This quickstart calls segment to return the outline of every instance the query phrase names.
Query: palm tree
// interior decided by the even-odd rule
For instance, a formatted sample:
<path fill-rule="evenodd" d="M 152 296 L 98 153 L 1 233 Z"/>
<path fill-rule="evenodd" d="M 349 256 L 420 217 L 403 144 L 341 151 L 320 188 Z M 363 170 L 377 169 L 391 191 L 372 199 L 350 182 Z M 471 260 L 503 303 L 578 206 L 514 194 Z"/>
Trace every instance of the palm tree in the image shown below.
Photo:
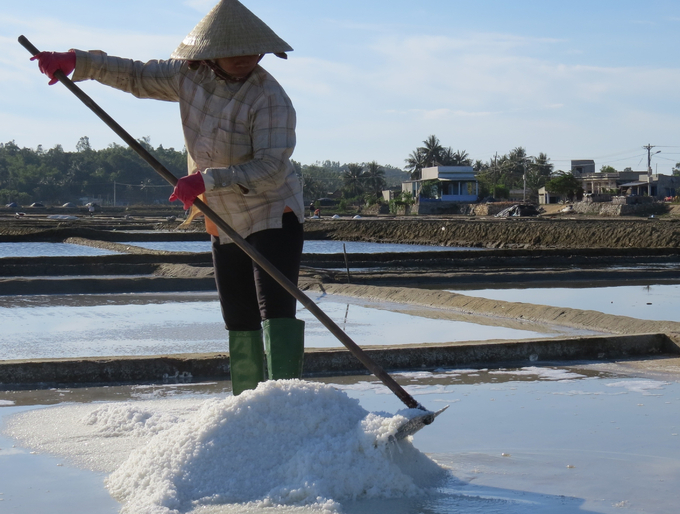
<path fill-rule="evenodd" d="M 453 159 L 454 165 L 459 166 L 471 166 L 472 162 L 468 154 L 465 150 L 458 150 L 453 153 Z"/>
<path fill-rule="evenodd" d="M 381 191 L 385 188 L 386 184 L 385 175 L 384 171 L 376 161 L 368 163 L 362 175 L 364 178 L 364 183 L 367 190 L 377 197 L 381 196 Z"/>
<path fill-rule="evenodd" d="M 539 153 L 538 157 L 531 158 L 526 171 L 526 183 L 530 196 L 533 198 L 537 197 L 538 190 L 546 184 L 550 179 L 553 169 L 553 164 L 549 162 L 550 160 L 545 153 Z"/>
<path fill-rule="evenodd" d="M 343 188 L 346 197 L 353 198 L 361 195 L 364 191 L 363 178 L 362 176 L 363 172 L 363 166 L 359 164 L 353 163 L 347 165 L 347 169 L 342 174 L 343 184 Z"/>
<path fill-rule="evenodd" d="M 421 178 L 421 172 L 423 167 L 425 167 L 425 156 L 420 149 L 416 149 L 416 150 L 412 152 L 406 160 L 405 158 L 406 165 L 405 169 L 410 173 L 412 180 L 417 180 Z"/>
<path fill-rule="evenodd" d="M 426 166 L 435 166 L 441 162 L 444 149 L 441 145 L 439 139 L 434 135 L 430 135 L 427 139 L 423 141 L 424 146 L 417 149 L 425 155 L 423 159 Z"/>
<path fill-rule="evenodd" d="M 440 157 L 441 158 L 440 163 L 443 166 L 453 166 L 457 165 L 456 160 L 455 153 L 450 146 L 442 150 Z"/>
<path fill-rule="evenodd" d="M 312 201 L 325 195 L 323 184 L 319 181 L 308 175 L 303 175 L 302 182 L 303 180 L 303 193 L 306 200 Z"/>
<path fill-rule="evenodd" d="M 550 177 L 551 173 L 552 175 L 554 165 L 548 161 L 550 161 L 547 154 L 540 152 L 538 157 L 534 158 L 532 164 L 532 168 L 535 168 L 540 176 Z"/>
<path fill-rule="evenodd" d="M 477 160 L 472 164 L 474 171 L 478 173 L 483 172 L 490 168 L 490 164 L 484 162 L 480 160 Z"/>
<path fill-rule="evenodd" d="M 505 176 L 505 185 L 511 188 L 516 187 L 522 187 L 525 171 L 525 167 L 531 162 L 531 158 L 527 156 L 526 150 L 522 147 L 516 147 L 508 154 L 507 158 L 501 158 L 503 171 Z"/>

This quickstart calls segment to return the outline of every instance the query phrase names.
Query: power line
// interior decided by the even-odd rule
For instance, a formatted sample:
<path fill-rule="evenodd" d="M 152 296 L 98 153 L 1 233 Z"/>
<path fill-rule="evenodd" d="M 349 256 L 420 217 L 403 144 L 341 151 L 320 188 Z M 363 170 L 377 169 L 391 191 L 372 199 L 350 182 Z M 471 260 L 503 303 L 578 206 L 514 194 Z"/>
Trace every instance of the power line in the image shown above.
<path fill-rule="evenodd" d="M 121 183 L 116 181 L 115 184 L 116 186 L 120 185 L 121 186 L 135 187 L 144 188 L 164 188 L 173 187 L 169 184 L 160 185 L 142 184 L 129 184 Z"/>

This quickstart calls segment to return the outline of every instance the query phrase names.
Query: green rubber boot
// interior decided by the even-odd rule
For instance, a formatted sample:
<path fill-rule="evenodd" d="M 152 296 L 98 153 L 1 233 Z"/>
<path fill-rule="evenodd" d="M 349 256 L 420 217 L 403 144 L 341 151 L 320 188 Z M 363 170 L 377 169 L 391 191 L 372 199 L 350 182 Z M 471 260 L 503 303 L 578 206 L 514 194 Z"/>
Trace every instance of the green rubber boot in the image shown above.
<path fill-rule="evenodd" d="M 263 326 L 265 349 L 267 358 L 268 374 L 270 380 L 301 378 L 304 358 L 304 321 L 290 318 L 265 319 Z"/>
<path fill-rule="evenodd" d="M 232 384 L 232 391 L 235 396 L 248 389 L 255 389 L 259 383 L 265 380 L 264 357 L 262 334 L 262 330 L 255 331 L 229 331 L 229 342 L 230 372 Z"/>

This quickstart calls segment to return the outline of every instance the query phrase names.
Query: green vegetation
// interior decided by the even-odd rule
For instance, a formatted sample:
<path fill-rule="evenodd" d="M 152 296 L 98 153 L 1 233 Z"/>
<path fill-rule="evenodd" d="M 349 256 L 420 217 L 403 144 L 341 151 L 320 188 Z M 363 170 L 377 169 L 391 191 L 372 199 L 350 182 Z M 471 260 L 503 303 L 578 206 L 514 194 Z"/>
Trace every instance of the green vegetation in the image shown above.
<path fill-rule="evenodd" d="M 455 151 L 450 147 L 445 148 L 441 145 L 440 141 L 435 135 L 431 135 L 427 139 L 423 141 L 423 146 L 415 149 L 405 161 L 406 165 L 405 169 L 410 173 L 412 179 L 416 180 L 421 178 L 421 172 L 423 168 L 435 166 L 471 166 L 472 162 L 468 156 L 467 152 L 459 150 Z"/>
<path fill-rule="evenodd" d="M 117 205 L 137 205 L 166 204 L 173 188 L 159 176 L 131 148 L 113 143 L 103 150 L 93 150 L 86 136 L 78 142 L 75 152 L 65 152 L 60 144 L 46 151 L 40 146 L 36 149 L 18 147 L 14 141 L 0 144 L 0 205 L 12 203 L 23 205 L 39 202 L 48 205 L 62 205 L 69 202 L 79 205 L 90 202 L 113 206 L 114 197 Z M 302 177 L 304 196 L 307 203 L 339 192 L 349 205 L 370 205 L 379 201 L 383 189 L 400 185 L 409 176 L 402 170 L 373 162 L 358 164 L 342 164 L 331 161 L 306 165 L 293 161 L 297 174 Z M 148 137 L 138 141 L 171 172 L 178 177 L 187 173 L 187 154 L 185 149 L 178 151 L 173 148 L 152 147 Z"/>
<path fill-rule="evenodd" d="M 292 161 L 298 173 L 302 177 L 305 202 L 332 196 L 344 200 L 343 205 L 352 206 L 371 205 L 381 201 L 383 189 L 400 187 L 403 181 L 408 179 L 408 174 L 402 170 L 388 165 L 381 165 L 375 161 L 364 163 L 351 163 L 342 165 L 338 162 L 332 161 L 317 162 L 311 165 L 303 165 L 296 161 Z"/>
<path fill-rule="evenodd" d="M 363 163 L 344 163 L 329 160 L 308 164 L 292 161 L 297 173 L 301 178 L 306 206 L 323 198 L 333 198 L 333 209 L 340 212 L 351 212 L 361 208 L 383 203 L 382 190 L 389 189 L 400 191 L 402 181 L 419 179 L 423 168 L 434 165 L 449 166 L 472 166 L 480 183 L 480 197 L 509 198 L 510 189 L 526 189 L 529 200 L 536 201 L 539 189 L 545 186 L 552 192 L 571 197 L 578 196 L 580 184 L 572 174 L 554 170 L 547 155 L 529 156 L 523 147 L 517 147 L 504 155 L 497 154 L 487 161 L 473 160 L 466 151 L 444 147 L 435 135 L 431 135 L 406 158 L 404 170 L 374 161 Z M 36 149 L 20 148 L 12 141 L 0 145 L 0 205 L 15 202 L 23 206 L 38 202 L 48 205 L 62 205 L 68 202 L 80 205 L 91 201 L 107 205 L 134 205 L 166 204 L 172 188 L 160 177 L 131 149 L 114 143 L 101 150 L 93 150 L 86 136 L 78 142 L 75 152 L 65 152 L 60 145 L 46 151 L 40 146 Z M 185 149 L 178 151 L 173 148 L 152 147 L 148 137 L 139 142 L 177 177 L 186 174 L 187 153 Z M 399 193 L 390 203 L 390 210 L 405 209 L 415 201 Z M 437 197 L 438 181 L 422 182 L 420 193 L 423 197 Z M 603 166 L 600 171 L 604 173 L 615 171 L 611 166 Z M 680 176 L 680 162 L 673 173 Z"/>
<path fill-rule="evenodd" d="M 15 202 L 22 205 L 38 202 L 48 205 L 62 205 L 69 202 L 79 205 L 90 201 L 112 205 L 115 193 L 117 204 L 149 204 L 165 202 L 173 189 L 159 176 L 132 149 L 112 143 L 108 148 L 96 151 L 91 148 L 87 136 L 79 140 L 76 152 L 65 152 L 59 144 L 46 152 L 40 145 L 36 150 L 18 147 L 13 141 L 0 145 L 0 205 Z M 146 137 L 139 142 L 173 173 L 179 176 L 186 173 L 186 153 L 160 147 L 153 149 Z"/>
<path fill-rule="evenodd" d="M 391 214 L 397 214 L 408 213 L 409 208 L 416 202 L 411 194 L 411 193 L 402 191 L 402 192 L 395 196 L 395 198 L 389 201 L 389 209 Z"/>
<path fill-rule="evenodd" d="M 527 155 L 524 147 L 517 147 L 505 155 L 500 156 L 496 155 L 487 162 L 479 160 L 473 161 L 465 150 L 454 150 L 450 147 L 444 147 L 434 134 L 423 141 L 423 145 L 415 149 L 405 160 L 405 168 L 410 174 L 412 179 L 420 179 L 423 168 L 433 166 L 472 166 L 480 184 L 480 196 L 484 197 L 490 195 L 496 198 L 508 198 L 510 189 L 523 189 L 525 179 L 527 192 L 530 199 L 537 200 L 538 190 L 546 184 L 553 173 L 553 165 L 547 155 L 541 152 L 537 157 Z M 425 195 L 431 194 L 427 188 L 430 184 L 424 183 Z"/>
<path fill-rule="evenodd" d="M 549 191 L 568 198 L 571 200 L 582 195 L 583 191 L 580 181 L 570 173 L 558 172 L 557 176 L 546 183 L 546 187 Z"/>

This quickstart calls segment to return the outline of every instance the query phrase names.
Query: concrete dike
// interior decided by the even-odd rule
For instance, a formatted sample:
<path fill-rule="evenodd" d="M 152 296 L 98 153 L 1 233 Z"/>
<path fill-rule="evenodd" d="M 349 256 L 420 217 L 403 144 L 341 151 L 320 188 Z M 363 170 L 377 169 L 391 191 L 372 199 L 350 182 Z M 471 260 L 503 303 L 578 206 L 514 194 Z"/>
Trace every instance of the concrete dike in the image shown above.
<path fill-rule="evenodd" d="M 397 347 L 372 347 L 365 351 L 373 360 L 390 372 L 409 370 L 421 371 L 456 367 L 489 368 L 533 366 L 568 361 L 608 361 L 680 355 L 680 337 L 658 334 L 619 335 L 524 341 L 497 341 L 444 344 L 409 345 Z M 175 383 L 229 379 L 229 354 L 210 354 L 189 354 L 131 357 L 0 361 L 0 389 L 43 388 L 135 383 Z M 336 376 L 366 374 L 364 367 L 346 349 L 316 349 L 305 352 L 304 377 Z"/>

